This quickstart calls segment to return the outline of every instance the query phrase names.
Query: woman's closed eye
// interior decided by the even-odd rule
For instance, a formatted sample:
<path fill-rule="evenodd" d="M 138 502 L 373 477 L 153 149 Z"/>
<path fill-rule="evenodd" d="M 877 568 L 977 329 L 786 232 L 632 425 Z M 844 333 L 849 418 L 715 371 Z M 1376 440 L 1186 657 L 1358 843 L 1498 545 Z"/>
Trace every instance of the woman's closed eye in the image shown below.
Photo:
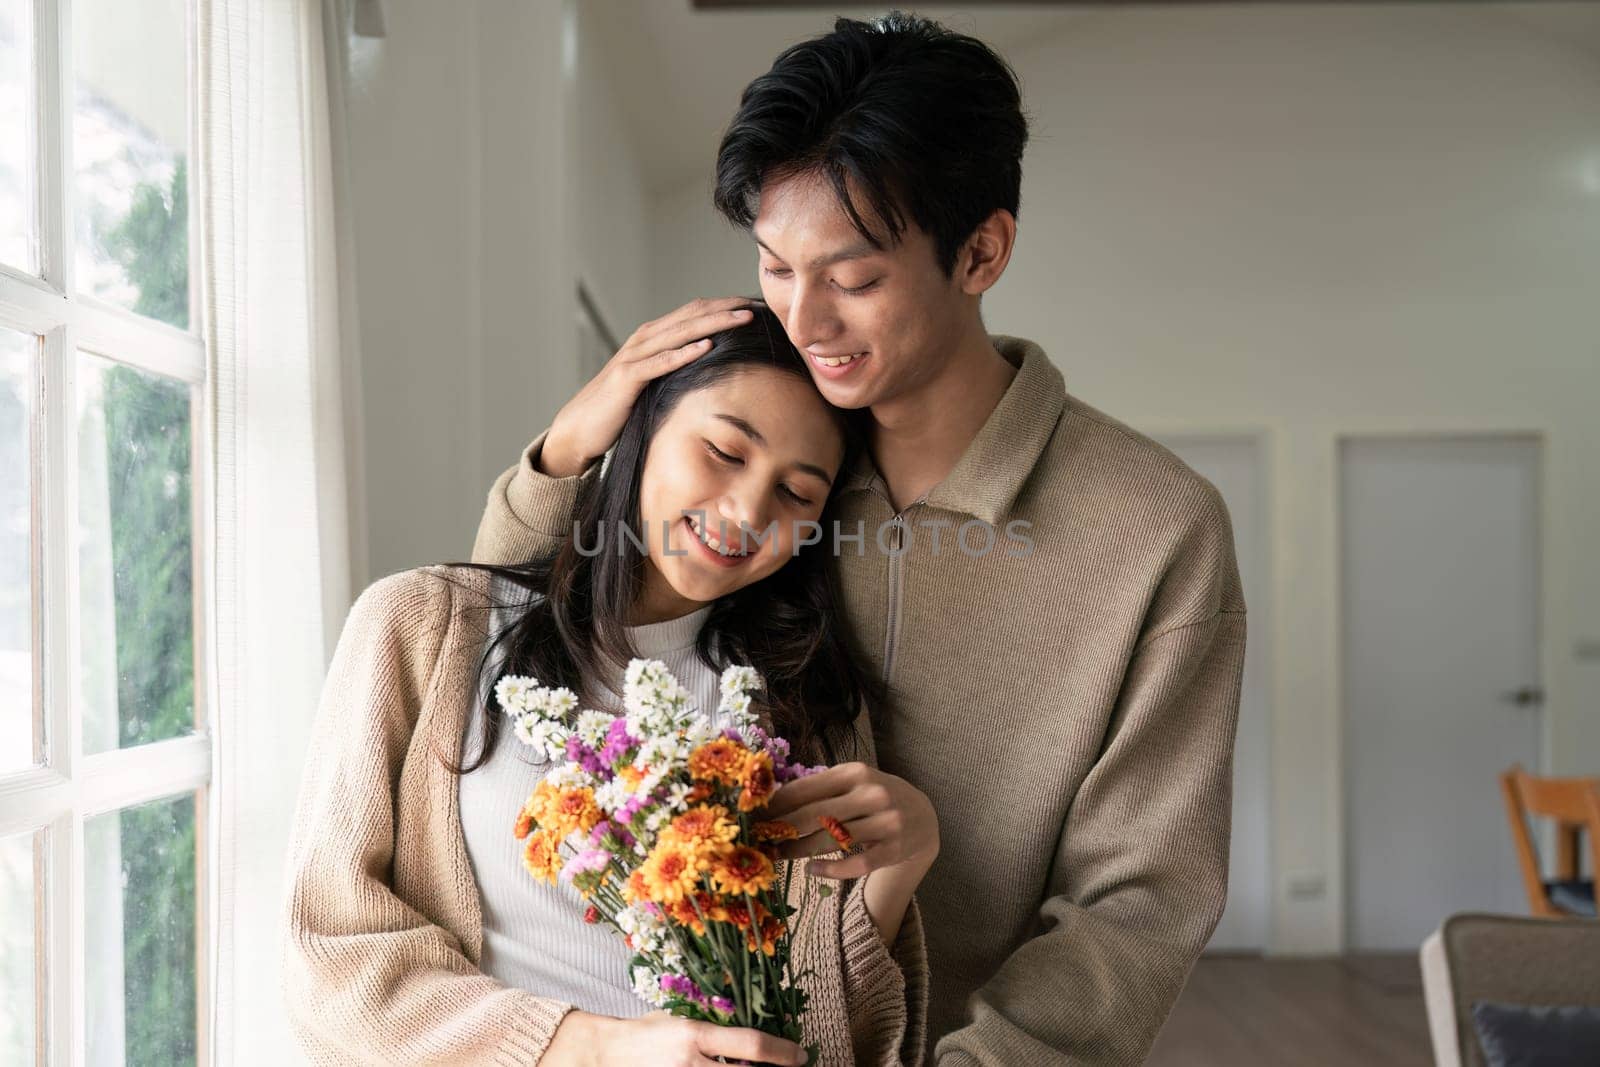
<path fill-rule="evenodd" d="M 733 467 L 743 466 L 743 459 L 725 452 L 716 446 L 713 442 L 707 440 L 703 442 L 708 452 L 720 462 Z M 779 485 L 779 491 L 784 494 L 796 504 L 803 507 L 810 506 L 812 501 L 798 493 L 786 485 Z"/>

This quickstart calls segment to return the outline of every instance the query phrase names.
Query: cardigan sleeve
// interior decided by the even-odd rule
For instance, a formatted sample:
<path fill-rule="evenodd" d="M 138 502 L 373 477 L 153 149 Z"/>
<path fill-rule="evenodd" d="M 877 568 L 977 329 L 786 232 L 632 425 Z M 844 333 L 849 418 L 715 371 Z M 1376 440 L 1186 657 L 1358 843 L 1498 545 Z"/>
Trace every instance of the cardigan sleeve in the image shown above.
<path fill-rule="evenodd" d="M 399 776 L 442 644 L 452 602 L 447 588 L 417 571 L 381 580 L 360 597 L 348 617 L 325 683 L 299 799 L 290 851 L 290 882 L 283 941 L 284 989 L 292 1022 L 302 1044 L 314 1063 L 533 1065 L 547 1047 L 570 1005 L 502 985 L 479 971 L 455 937 L 395 893 L 392 880 Z"/>
<path fill-rule="evenodd" d="M 968 1023 L 939 1039 L 934 1056 L 939 1067 L 1041 1063 L 1106 1066 L 1142 1064 L 1224 907 L 1228 872 L 1232 754 L 1245 642 L 1245 613 L 1229 609 L 1149 638 L 1132 657 L 1103 750 L 1078 789 L 1056 847 L 1049 886 L 1039 914 L 1039 934 L 1021 944 L 968 1000 Z"/>
<path fill-rule="evenodd" d="M 481 519 L 471 557 L 473 562 L 516 566 L 534 558 L 555 552 L 570 533 L 581 493 L 598 478 L 601 464 L 597 461 L 581 474 L 558 479 L 542 473 L 537 467 L 548 431 L 540 434 L 525 450 L 518 463 L 501 474 L 490 490 L 485 512 Z"/>
<path fill-rule="evenodd" d="M 866 1067 L 918 1067 L 924 1060 L 927 1036 L 929 970 L 921 912 L 913 896 L 894 942 L 886 945 L 865 904 L 865 877 L 829 884 L 833 890 L 829 897 L 820 897 L 821 880 L 803 875 L 803 864 L 796 862 L 790 902 L 815 910 L 817 915 L 801 914 L 806 934 L 795 941 L 800 969 L 814 975 L 807 984 L 812 1003 L 804 1023 L 808 1038 L 822 1046 L 822 1063 L 847 1062 Z M 870 714 L 864 710 L 841 732 L 840 741 L 851 744 L 841 757 L 877 766 Z"/>

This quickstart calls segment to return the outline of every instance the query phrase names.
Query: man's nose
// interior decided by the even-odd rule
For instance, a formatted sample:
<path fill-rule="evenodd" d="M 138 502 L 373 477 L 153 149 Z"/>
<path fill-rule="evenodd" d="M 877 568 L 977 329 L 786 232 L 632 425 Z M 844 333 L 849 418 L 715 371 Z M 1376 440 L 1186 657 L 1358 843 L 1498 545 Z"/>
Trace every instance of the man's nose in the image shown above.
<path fill-rule="evenodd" d="M 798 282 L 793 288 L 785 324 L 786 330 L 792 343 L 803 350 L 809 345 L 825 343 L 835 336 L 836 330 L 831 304 L 826 295 L 815 288 Z"/>

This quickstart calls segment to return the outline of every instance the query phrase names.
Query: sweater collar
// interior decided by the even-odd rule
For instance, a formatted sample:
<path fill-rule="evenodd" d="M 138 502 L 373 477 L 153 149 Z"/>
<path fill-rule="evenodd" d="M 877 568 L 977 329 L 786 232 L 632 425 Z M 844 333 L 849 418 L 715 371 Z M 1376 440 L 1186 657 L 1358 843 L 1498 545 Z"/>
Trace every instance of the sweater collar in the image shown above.
<path fill-rule="evenodd" d="M 643 658 L 652 658 L 693 647 L 701 629 L 712 609 L 712 605 L 708 604 L 687 615 L 660 622 L 624 627 L 637 654 Z"/>
<path fill-rule="evenodd" d="M 977 518 L 997 527 L 1039 460 L 1067 405 L 1063 376 L 1037 344 L 1024 339 L 998 335 L 991 338 L 1000 354 L 1019 369 L 1004 395 L 948 475 L 928 492 L 926 500 L 931 505 Z M 873 490 L 888 498 L 887 488 L 870 455 L 863 453 L 853 466 L 843 492 Z"/>

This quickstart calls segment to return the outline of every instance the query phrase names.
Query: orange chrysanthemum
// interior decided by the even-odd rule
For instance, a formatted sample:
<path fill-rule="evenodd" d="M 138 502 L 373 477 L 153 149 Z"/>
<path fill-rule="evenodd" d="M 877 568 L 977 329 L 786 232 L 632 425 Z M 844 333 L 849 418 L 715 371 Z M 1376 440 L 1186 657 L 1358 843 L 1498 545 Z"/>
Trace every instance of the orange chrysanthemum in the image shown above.
<path fill-rule="evenodd" d="M 650 899 L 648 887 L 645 882 L 643 868 L 636 868 L 629 875 L 624 892 L 625 900 L 631 904 L 639 903 Z"/>
<path fill-rule="evenodd" d="M 709 873 L 720 890 L 731 895 L 744 895 L 758 893 L 770 887 L 775 877 L 775 870 L 772 860 L 759 850 L 751 846 L 741 845 L 733 848 L 713 861 Z"/>
<path fill-rule="evenodd" d="M 638 870 L 642 873 L 642 883 L 650 900 L 663 906 L 676 903 L 695 888 L 699 878 L 693 851 L 678 843 L 669 841 L 658 841 L 657 845 Z"/>
<path fill-rule="evenodd" d="M 720 851 L 720 846 L 731 842 L 738 834 L 738 824 L 731 819 L 727 810 L 720 806 L 696 806 L 675 817 L 661 835 L 662 840 L 672 840 L 692 847 L 698 852 L 709 851 Z"/>
<path fill-rule="evenodd" d="M 707 912 L 707 917 L 715 921 L 731 924 L 741 930 L 748 930 L 754 925 L 758 926 L 770 915 L 759 901 L 744 898 L 734 899 L 729 898 L 713 904 L 712 908 Z"/>
<path fill-rule="evenodd" d="M 797 828 L 790 823 L 780 820 L 758 822 L 753 825 L 751 833 L 754 840 L 757 844 L 772 843 L 780 843 L 795 840 L 800 836 Z"/>
<path fill-rule="evenodd" d="M 762 807 L 769 801 L 777 787 L 772 759 L 769 754 L 762 752 L 751 752 L 746 758 L 740 774 L 738 784 L 740 788 L 738 807 L 741 812 L 750 812 Z"/>
<path fill-rule="evenodd" d="M 558 849 L 563 836 L 551 830 L 541 830 L 530 835 L 524 848 L 523 861 L 526 868 L 534 878 L 554 885 L 564 863 Z"/>
<path fill-rule="evenodd" d="M 645 772 L 629 764 L 624 766 L 617 771 L 617 776 L 622 779 L 630 791 L 635 791 L 645 776 Z"/>
<path fill-rule="evenodd" d="M 714 791 L 712 787 L 707 783 L 701 782 L 694 785 L 687 796 L 688 803 L 697 804 L 711 797 Z"/>
<path fill-rule="evenodd" d="M 842 849 L 849 850 L 854 846 L 853 837 L 839 820 L 830 816 L 819 816 L 818 821 L 832 838 L 837 842 Z"/>
<path fill-rule="evenodd" d="M 748 948 L 752 953 L 758 950 L 767 956 L 775 955 L 777 938 L 783 935 L 786 931 L 785 923 L 770 915 L 761 919 L 758 944 L 757 931 L 753 926 L 746 931 Z"/>
<path fill-rule="evenodd" d="M 588 833 L 598 824 L 602 816 L 591 788 L 581 787 L 556 792 L 539 817 L 540 826 L 556 831 L 563 837 L 575 832 Z"/>
<path fill-rule="evenodd" d="M 728 738 L 717 738 L 697 748 L 690 756 L 689 767 L 692 777 L 703 782 L 720 782 L 727 785 L 734 785 L 738 783 L 749 750 Z"/>
<path fill-rule="evenodd" d="M 526 838 L 533 828 L 533 817 L 526 807 L 519 811 L 514 826 L 514 836 L 519 840 Z"/>
<path fill-rule="evenodd" d="M 714 907 L 715 899 L 712 895 L 702 890 L 695 890 L 675 903 L 667 905 L 663 909 L 670 920 L 689 929 L 698 936 L 703 936 L 706 932 L 705 921 Z"/>

